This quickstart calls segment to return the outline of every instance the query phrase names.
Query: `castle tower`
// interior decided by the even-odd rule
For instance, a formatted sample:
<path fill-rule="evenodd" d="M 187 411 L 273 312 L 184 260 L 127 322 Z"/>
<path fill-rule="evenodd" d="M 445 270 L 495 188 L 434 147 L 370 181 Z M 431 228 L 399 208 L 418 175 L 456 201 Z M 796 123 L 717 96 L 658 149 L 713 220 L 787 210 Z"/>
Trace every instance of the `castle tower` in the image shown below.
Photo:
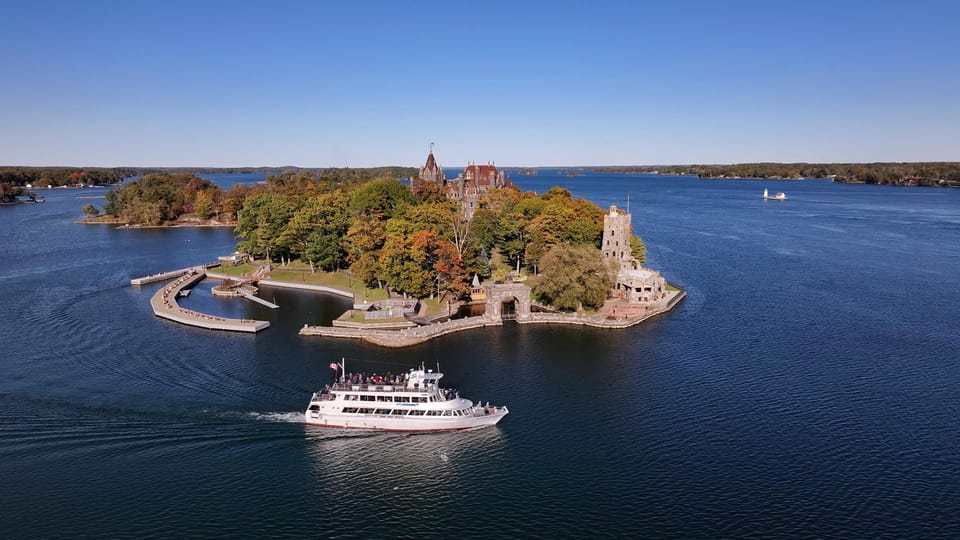
<path fill-rule="evenodd" d="M 620 271 L 636 269 L 636 261 L 632 255 L 630 241 L 632 234 L 631 214 L 620 212 L 615 205 L 611 205 L 610 210 L 604 217 L 604 228 L 602 242 L 602 251 L 604 258 L 617 261 Z"/>
<path fill-rule="evenodd" d="M 432 143 L 431 145 L 431 149 L 428 155 L 425 165 L 419 170 L 418 179 L 424 181 L 432 182 L 441 185 L 441 186 L 446 184 L 446 177 L 441 167 L 437 163 L 432 151 Z"/>

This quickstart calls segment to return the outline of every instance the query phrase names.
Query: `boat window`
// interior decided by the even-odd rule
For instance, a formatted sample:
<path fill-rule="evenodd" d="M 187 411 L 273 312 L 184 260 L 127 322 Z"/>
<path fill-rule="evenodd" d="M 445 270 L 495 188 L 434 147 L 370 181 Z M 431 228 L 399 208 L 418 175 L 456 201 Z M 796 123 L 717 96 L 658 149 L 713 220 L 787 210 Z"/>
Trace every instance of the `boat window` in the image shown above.
<path fill-rule="evenodd" d="M 309 410 L 314 411 L 318 411 L 319 409 L 319 405 L 311 405 L 309 408 Z"/>
<path fill-rule="evenodd" d="M 404 415 L 406 411 L 405 411 L 402 409 L 394 409 L 391 414 L 396 415 Z"/>
<path fill-rule="evenodd" d="M 375 396 L 369 395 L 363 395 L 359 397 L 361 397 L 361 401 L 375 401 Z"/>

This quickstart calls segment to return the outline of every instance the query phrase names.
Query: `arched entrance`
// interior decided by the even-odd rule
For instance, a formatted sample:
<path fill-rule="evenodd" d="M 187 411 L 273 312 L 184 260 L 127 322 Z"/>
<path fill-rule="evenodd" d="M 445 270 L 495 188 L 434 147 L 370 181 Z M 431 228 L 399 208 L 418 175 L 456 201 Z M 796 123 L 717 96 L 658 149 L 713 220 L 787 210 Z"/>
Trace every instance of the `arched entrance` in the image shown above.
<path fill-rule="evenodd" d="M 487 298 L 485 316 L 492 319 L 502 320 L 525 319 L 529 317 L 531 312 L 531 300 L 529 287 L 521 283 L 495 283 L 485 286 Z"/>

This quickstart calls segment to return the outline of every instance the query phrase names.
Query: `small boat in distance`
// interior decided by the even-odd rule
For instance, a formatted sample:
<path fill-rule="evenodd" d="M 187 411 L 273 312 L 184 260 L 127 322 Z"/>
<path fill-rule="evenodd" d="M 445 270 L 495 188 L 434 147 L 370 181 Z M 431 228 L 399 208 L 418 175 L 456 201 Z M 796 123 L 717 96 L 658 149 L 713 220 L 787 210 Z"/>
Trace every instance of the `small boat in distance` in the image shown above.
<path fill-rule="evenodd" d="M 777 192 L 775 195 L 771 196 L 768 193 L 768 191 L 765 187 L 762 199 L 767 200 L 777 200 L 782 201 L 788 199 L 784 192 Z"/>
<path fill-rule="evenodd" d="M 191 289 L 183 289 L 179 291 L 178 296 L 181 297 L 187 297 L 190 295 Z"/>
<path fill-rule="evenodd" d="M 439 382 L 444 374 L 423 369 L 410 369 L 408 373 L 387 378 L 354 374 L 346 374 L 343 361 L 329 365 L 341 374 L 333 385 L 327 385 L 312 396 L 305 414 L 306 424 L 328 427 L 391 431 L 425 432 L 469 429 L 496 425 L 509 411 L 506 406 L 482 405 L 460 397 L 456 389 L 440 387 Z"/>

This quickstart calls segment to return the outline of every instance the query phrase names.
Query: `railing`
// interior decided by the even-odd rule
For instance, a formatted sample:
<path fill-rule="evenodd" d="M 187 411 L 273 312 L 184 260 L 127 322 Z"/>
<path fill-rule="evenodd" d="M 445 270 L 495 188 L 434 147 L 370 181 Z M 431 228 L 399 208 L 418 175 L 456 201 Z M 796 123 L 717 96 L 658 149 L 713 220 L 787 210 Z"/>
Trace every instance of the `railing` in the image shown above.
<path fill-rule="evenodd" d="M 331 389 L 337 391 L 366 391 L 389 392 L 431 392 L 437 389 L 437 384 L 421 385 L 415 388 L 406 386 L 405 384 L 371 384 L 365 383 L 361 384 L 345 383 L 338 382 L 333 384 Z"/>

